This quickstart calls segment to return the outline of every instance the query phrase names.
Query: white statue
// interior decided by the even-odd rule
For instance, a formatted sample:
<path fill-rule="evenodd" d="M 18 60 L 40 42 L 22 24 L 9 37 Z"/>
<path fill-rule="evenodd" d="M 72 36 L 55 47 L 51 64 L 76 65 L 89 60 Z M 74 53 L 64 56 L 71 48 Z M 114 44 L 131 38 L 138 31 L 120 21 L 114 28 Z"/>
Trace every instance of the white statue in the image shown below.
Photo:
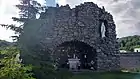
<path fill-rule="evenodd" d="M 105 31 L 106 31 L 104 23 L 102 23 L 101 26 L 101 36 L 102 38 L 105 37 Z"/>
<path fill-rule="evenodd" d="M 77 55 L 73 54 L 73 58 L 76 58 L 76 56 Z"/>

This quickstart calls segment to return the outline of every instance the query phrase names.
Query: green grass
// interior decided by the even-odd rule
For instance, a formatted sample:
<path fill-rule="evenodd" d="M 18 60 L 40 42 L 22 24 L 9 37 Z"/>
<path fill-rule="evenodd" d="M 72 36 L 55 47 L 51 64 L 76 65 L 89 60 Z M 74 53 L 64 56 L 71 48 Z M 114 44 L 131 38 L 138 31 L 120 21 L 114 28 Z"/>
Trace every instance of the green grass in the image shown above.
<path fill-rule="evenodd" d="M 101 72 L 103 73 L 99 72 L 101 73 L 97 72 L 94 72 L 90 73 L 92 72 L 88 73 L 89 72 L 85 73 L 74 74 L 70 79 L 135 79 L 136 74 L 128 73 L 120 73 L 106 72 Z M 139 79 L 140 79 L 140 75 L 139 74 Z"/>
<path fill-rule="evenodd" d="M 61 72 L 59 72 L 59 79 L 140 79 L 140 74 L 134 73 L 130 73 L 116 72 L 89 72 L 75 73 L 72 74 L 71 72 L 63 71 Z"/>

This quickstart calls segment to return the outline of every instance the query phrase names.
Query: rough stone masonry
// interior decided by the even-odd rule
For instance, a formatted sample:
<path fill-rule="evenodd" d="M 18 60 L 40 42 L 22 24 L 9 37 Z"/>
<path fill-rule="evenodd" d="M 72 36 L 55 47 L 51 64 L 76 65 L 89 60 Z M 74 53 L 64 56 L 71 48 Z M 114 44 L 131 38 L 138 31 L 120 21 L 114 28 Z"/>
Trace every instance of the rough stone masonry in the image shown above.
<path fill-rule="evenodd" d="M 83 4 L 81 4 L 77 6 L 74 8 L 70 8 L 70 6 L 69 5 L 63 6 L 49 7 L 48 8 L 46 11 L 47 12 L 42 13 L 40 19 L 33 21 L 32 22 L 36 23 L 32 28 L 36 27 L 40 27 L 39 30 L 33 31 L 36 32 L 40 36 L 39 40 L 43 42 L 50 51 L 54 52 L 60 44 L 70 41 L 69 42 L 74 40 L 90 45 L 96 52 L 96 61 L 97 69 L 98 71 L 102 70 L 104 71 L 119 70 L 120 66 L 120 64 L 119 59 L 120 61 L 119 54 L 119 48 L 116 37 L 116 28 L 115 24 L 113 20 L 113 16 L 109 13 L 103 8 L 98 7 L 97 5 L 92 2 L 86 2 Z M 102 33 L 101 29 L 102 27 L 102 23 L 104 24 L 105 28 L 105 37 L 102 37 Z M 35 21 L 43 21 L 42 24 L 37 24 Z M 32 41 L 36 38 L 32 36 Z M 94 54 L 95 54 L 95 53 L 91 53 L 91 55 Z"/>

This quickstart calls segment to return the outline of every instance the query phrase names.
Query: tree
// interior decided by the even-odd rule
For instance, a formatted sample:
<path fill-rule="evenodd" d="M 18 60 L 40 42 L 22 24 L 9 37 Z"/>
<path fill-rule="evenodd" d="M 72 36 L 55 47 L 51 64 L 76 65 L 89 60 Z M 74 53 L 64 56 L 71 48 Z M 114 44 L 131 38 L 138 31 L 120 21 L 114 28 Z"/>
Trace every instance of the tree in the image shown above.
<path fill-rule="evenodd" d="M 56 73 L 56 72 L 53 65 L 54 65 L 52 58 L 50 54 L 52 52 L 49 52 L 45 45 L 41 43 L 37 43 L 39 44 L 36 44 L 30 47 L 27 47 L 30 49 L 25 50 L 24 48 L 23 52 L 25 52 L 21 54 L 21 56 L 24 60 L 23 59 L 23 63 L 28 64 L 32 64 L 34 66 L 33 69 L 33 73 L 34 73 L 36 78 L 39 79 L 53 79 L 57 77 L 53 75 L 57 74 Z"/>
<path fill-rule="evenodd" d="M 23 60 L 22 64 L 23 62 L 26 65 L 32 64 L 33 66 L 33 70 L 34 76 L 38 79 L 54 79 L 55 75 L 54 77 L 55 72 L 54 67 L 52 61 L 50 57 L 51 56 L 49 52 L 46 50 L 46 46 L 40 43 L 40 39 L 39 38 L 36 42 L 32 41 L 27 45 L 27 41 L 26 43 L 20 42 L 21 41 L 20 39 L 24 40 L 25 39 L 21 38 L 23 34 L 23 37 L 28 32 L 26 32 L 24 27 L 26 27 L 26 23 L 28 25 L 30 21 L 35 20 L 35 15 L 39 13 L 40 9 L 43 9 L 43 7 L 35 7 L 41 5 L 36 2 L 38 1 L 32 0 L 19 0 L 21 1 L 19 5 L 15 5 L 20 9 L 19 16 L 20 14 L 20 18 L 13 17 L 12 19 L 17 22 L 20 23 L 20 26 L 18 26 L 11 24 L 12 25 L 1 24 L 2 26 L 12 30 L 15 31 L 15 32 L 17 35 L 11 37 L 14 37 L 14 40 L 16 40 L 18 44 L 18 45 L 20 48 L 22 53 L 20 54 Z M 30 32 L 29 30 L 27 36 L 28 36 Z M 31 24 L 29 27 L 34 25 Z"/>
<path fill-rule="evenodd" d="M 40 14 L 41 11 L 44 11 L 45 7 L 41 6 L 42 5 L 35 0 L 20 0 L 20 4 L 16 5 L 16 7 L 20 10 L 19 15 L 20 17 L 19 18 L 15 17 L 12 17 L 13 21 L 16 21 L 21 24 L 18 26 L 11 24 L 10 25 L 6 24 L 0 24 L 1 26 L 7 28 L 5 29 L 10 29 L 14 31 L 16 35 L 10 37 L 13 37 L 13 40 L 18 41 L 19 40 L 19 36 L 23 33 L 23 29 L 24 25 L 29 21 L 27 20 L 36 19 L 36 15 L 39 14 Z"/>
<path fill-rule="evenodd" d="M 22 64 L 21 63 L 19 60 L 18 56 L 16 55 L 20 54 L 18 49 L 15 47 L 9 47 L 5 48 L 5 50 L 0 50 L 0 56 L 2 56 L 0 59 L 0 79 L 36 79 L 32 77 L 32 73 L 30 73 L 32 70 L 32 66 L 25 66 Z"/>
<path fill-rule="evenodd" d="M 43 8 L 40 3 L 39 3 L 35 0 L 20 0 L 20 4 L 16 5 L 17 8 L 21 10 L 20 11 L 19 14 L 21 18 L 35 19 L 36 19 L 36 14 L 40 14 L 40 11 L 44 10 L 44 6 Z M 15 19 L 16 19 L 16 18 L 15 17 Z"/>
<path fill-rule="evenodd" d="M 134 48 L 140 47 L 140 36 L 136 35 L 133 36 L 123 37 L 119 39 L 120 41 L 119 42 L 121 46 L 120 45 L 120 49 L 130 51 L 134 51 Z"/>

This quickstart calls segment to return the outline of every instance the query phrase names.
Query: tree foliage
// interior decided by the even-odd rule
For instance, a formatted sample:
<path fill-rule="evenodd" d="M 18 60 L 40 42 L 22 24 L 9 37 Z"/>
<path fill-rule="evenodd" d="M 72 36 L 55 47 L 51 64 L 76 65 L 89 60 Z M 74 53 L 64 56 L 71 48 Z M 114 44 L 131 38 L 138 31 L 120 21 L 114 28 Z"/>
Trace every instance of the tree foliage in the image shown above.
<path fill-rule="evenodd" d="M 21 56 L 24 60 L 23 59 L 23 63 L 28 64 L 32 64 L 34 66 L 33 69 L 33 73 L 34 73 L 36 78 L 39 79 L 53 79 L 56 77 L 54 76 L 56 73 L 53 65 L 53 61 L 51 55 L 49 51 L 44 44 L 38 43 L 37 44 L 26 47 L 28 48 L 23 49 L 23 54 L 22 52 Z M 29 48 L 31 49 L 28 49 Z"/>
<path fill-rule="evenodd" d="M 120 45 L 120 49 L 122 50 L 133 51 L 135 47 L 136 48 L 140 48 L 140 36 L 136 35 L 132 36 L 130 36 L 121 38 L 118 40 Z"/>
<path fill-rule="evenodd" d="M 40 3 L 39 3 L 35 0 L 20 0 L 20 4 L 16 5 L 17 8 L 20 9 L 19 16 L 20 14 L 20 18 L 25 18 L 32 19 L 36 19 L 36 14 L 40 14 L 40 11 L 44 9 L 44 7 L 42 7 Z M 17 19 L 15 18 L 14 18 L 15 20 Z"/>
<path fill-rule="evenodd" d="M 35 19 L 36 19 L 36 15 L 39 14 L 41 14 L 39 13 L 45 9 L 45 7 L 41 6 L 42 5 L 35 0 L 20 0 L 20 4 L 16 5 L 16 6 L 20 11 L 19 12 L 19 16 L 21 17 L 17 18 L 19 17 L 12 17 L 13 21 L 15 21 L 21 24 L 18 26 L 12 24 L 8 25 L 10 24 L 0 24 L 0 26 L 5 27 L 7 29 L 13 30 L 14 31 L 16 35 L 12 36 L 13 40 L 18 41 L 19 40 L 19 36 L 20 36 L 22 32 L 23 34 L 23 28 L 27 21 L 28 23 L 28 20 Z"/>
<path fill-rule="evenodd" d="M 2 56 L 0 59 L 0 79 L 36 79 L 32 77 L 32 73 L 30 73 L 32 70 L 32 66 L 25 66 L 22 64 L 21 63 L 19 60 L 20 59 L 16 56 L 19 54 L 20 54 L 18 49 L 15 47 L 9 47 L 5 48 L 5 49 L 0 51 L 0 56 Z"/>
<path fill-rule="evenodd" d="M 55 75 L 54 77 L 55 71 L 53 65 L 53 61 L 51 55 L 52 51 L 51 53 L 50 50 L 46 47 L 48 47 L 44 42 L 45 40 L 43 39 L 44 37 L 42 30 L 46 30 L 45 29 L 41 27 L 43 26 L 39 26 L 42 25 L 43 22 L 44 24 L 44 20 L 30 20 L 32 21 L 28 21 L 27 25 L 23 28 L 24 32 L 25 33 L 21 34 L 19 42 L 20 45 L 23 53 L 22 52 L 21 56 L 24 60 L 23 59 L 23 63 L 28 64 L 32 64 L 34 66 L 33 71 L 34 72 L 37 79 L 54 79 Z"/>
<path fill-rule="evenodd" d="M 57 78 L 53 75 L 57 74 L 55 72 L 51 55 L 47 48 L 46 48 L 47 46 L 41 43 L 40 44 L 40 39 L 38 39 L 34 41 L 33 37 L 32 39 L 33 40 L 29 42 L 29 41 L 25 39 L 27 38 L 21 38 L 22 35 L 25 36 L 23 35 L 31 37 L 30 34 L 31 33 L 29 29 L 29 31 L 25 33 L 25 28 L 23 27 L 27 27 L 24 25 L 28 25 L 29 22 L 33 20 L 36 20 L 36 14 L 39 14 L 41 9 L 42 11 L 44 7 L 41 7 L 41 6 L 37 1 L 33 0 L 20 0 L 20 4 L 16 5 L 16 7 L 20 9 L 19 15 L 21 16 L 19 18 L 15 17 L 12 17 L 13 20 L 18 22 L 19 23 L 21 24 L 18 26 L 11 24 L 12 25 L 2 24 L 0 25 L 8 29 L 10 29 L 14 31 L 16 35 L 11 37 L 14 37 L 14 41 L 15 39 L 18 43 L 18 47 L 19 47 L 21 51 L 21 55 L 20 53 L 22 59 L 23 59 L 22 63 L 24 63 L 26 65 L 32 64 L 33 65 L 33 69 L 32 72 L 34 73 L 34 77 L 38 79 L 53 79 Z M 25 41 L 24 43 L 19 41 L 21 40 L 21 39 Z M 29 27 L 30 30 L 30 26 L 34 26 L 32 23 Z M 37 36 L 36 34 L 35 38 Z M 20 77 L 19 79 L 21 79 Z M 18 66 L 17 67 L 18 69 Z"/>

